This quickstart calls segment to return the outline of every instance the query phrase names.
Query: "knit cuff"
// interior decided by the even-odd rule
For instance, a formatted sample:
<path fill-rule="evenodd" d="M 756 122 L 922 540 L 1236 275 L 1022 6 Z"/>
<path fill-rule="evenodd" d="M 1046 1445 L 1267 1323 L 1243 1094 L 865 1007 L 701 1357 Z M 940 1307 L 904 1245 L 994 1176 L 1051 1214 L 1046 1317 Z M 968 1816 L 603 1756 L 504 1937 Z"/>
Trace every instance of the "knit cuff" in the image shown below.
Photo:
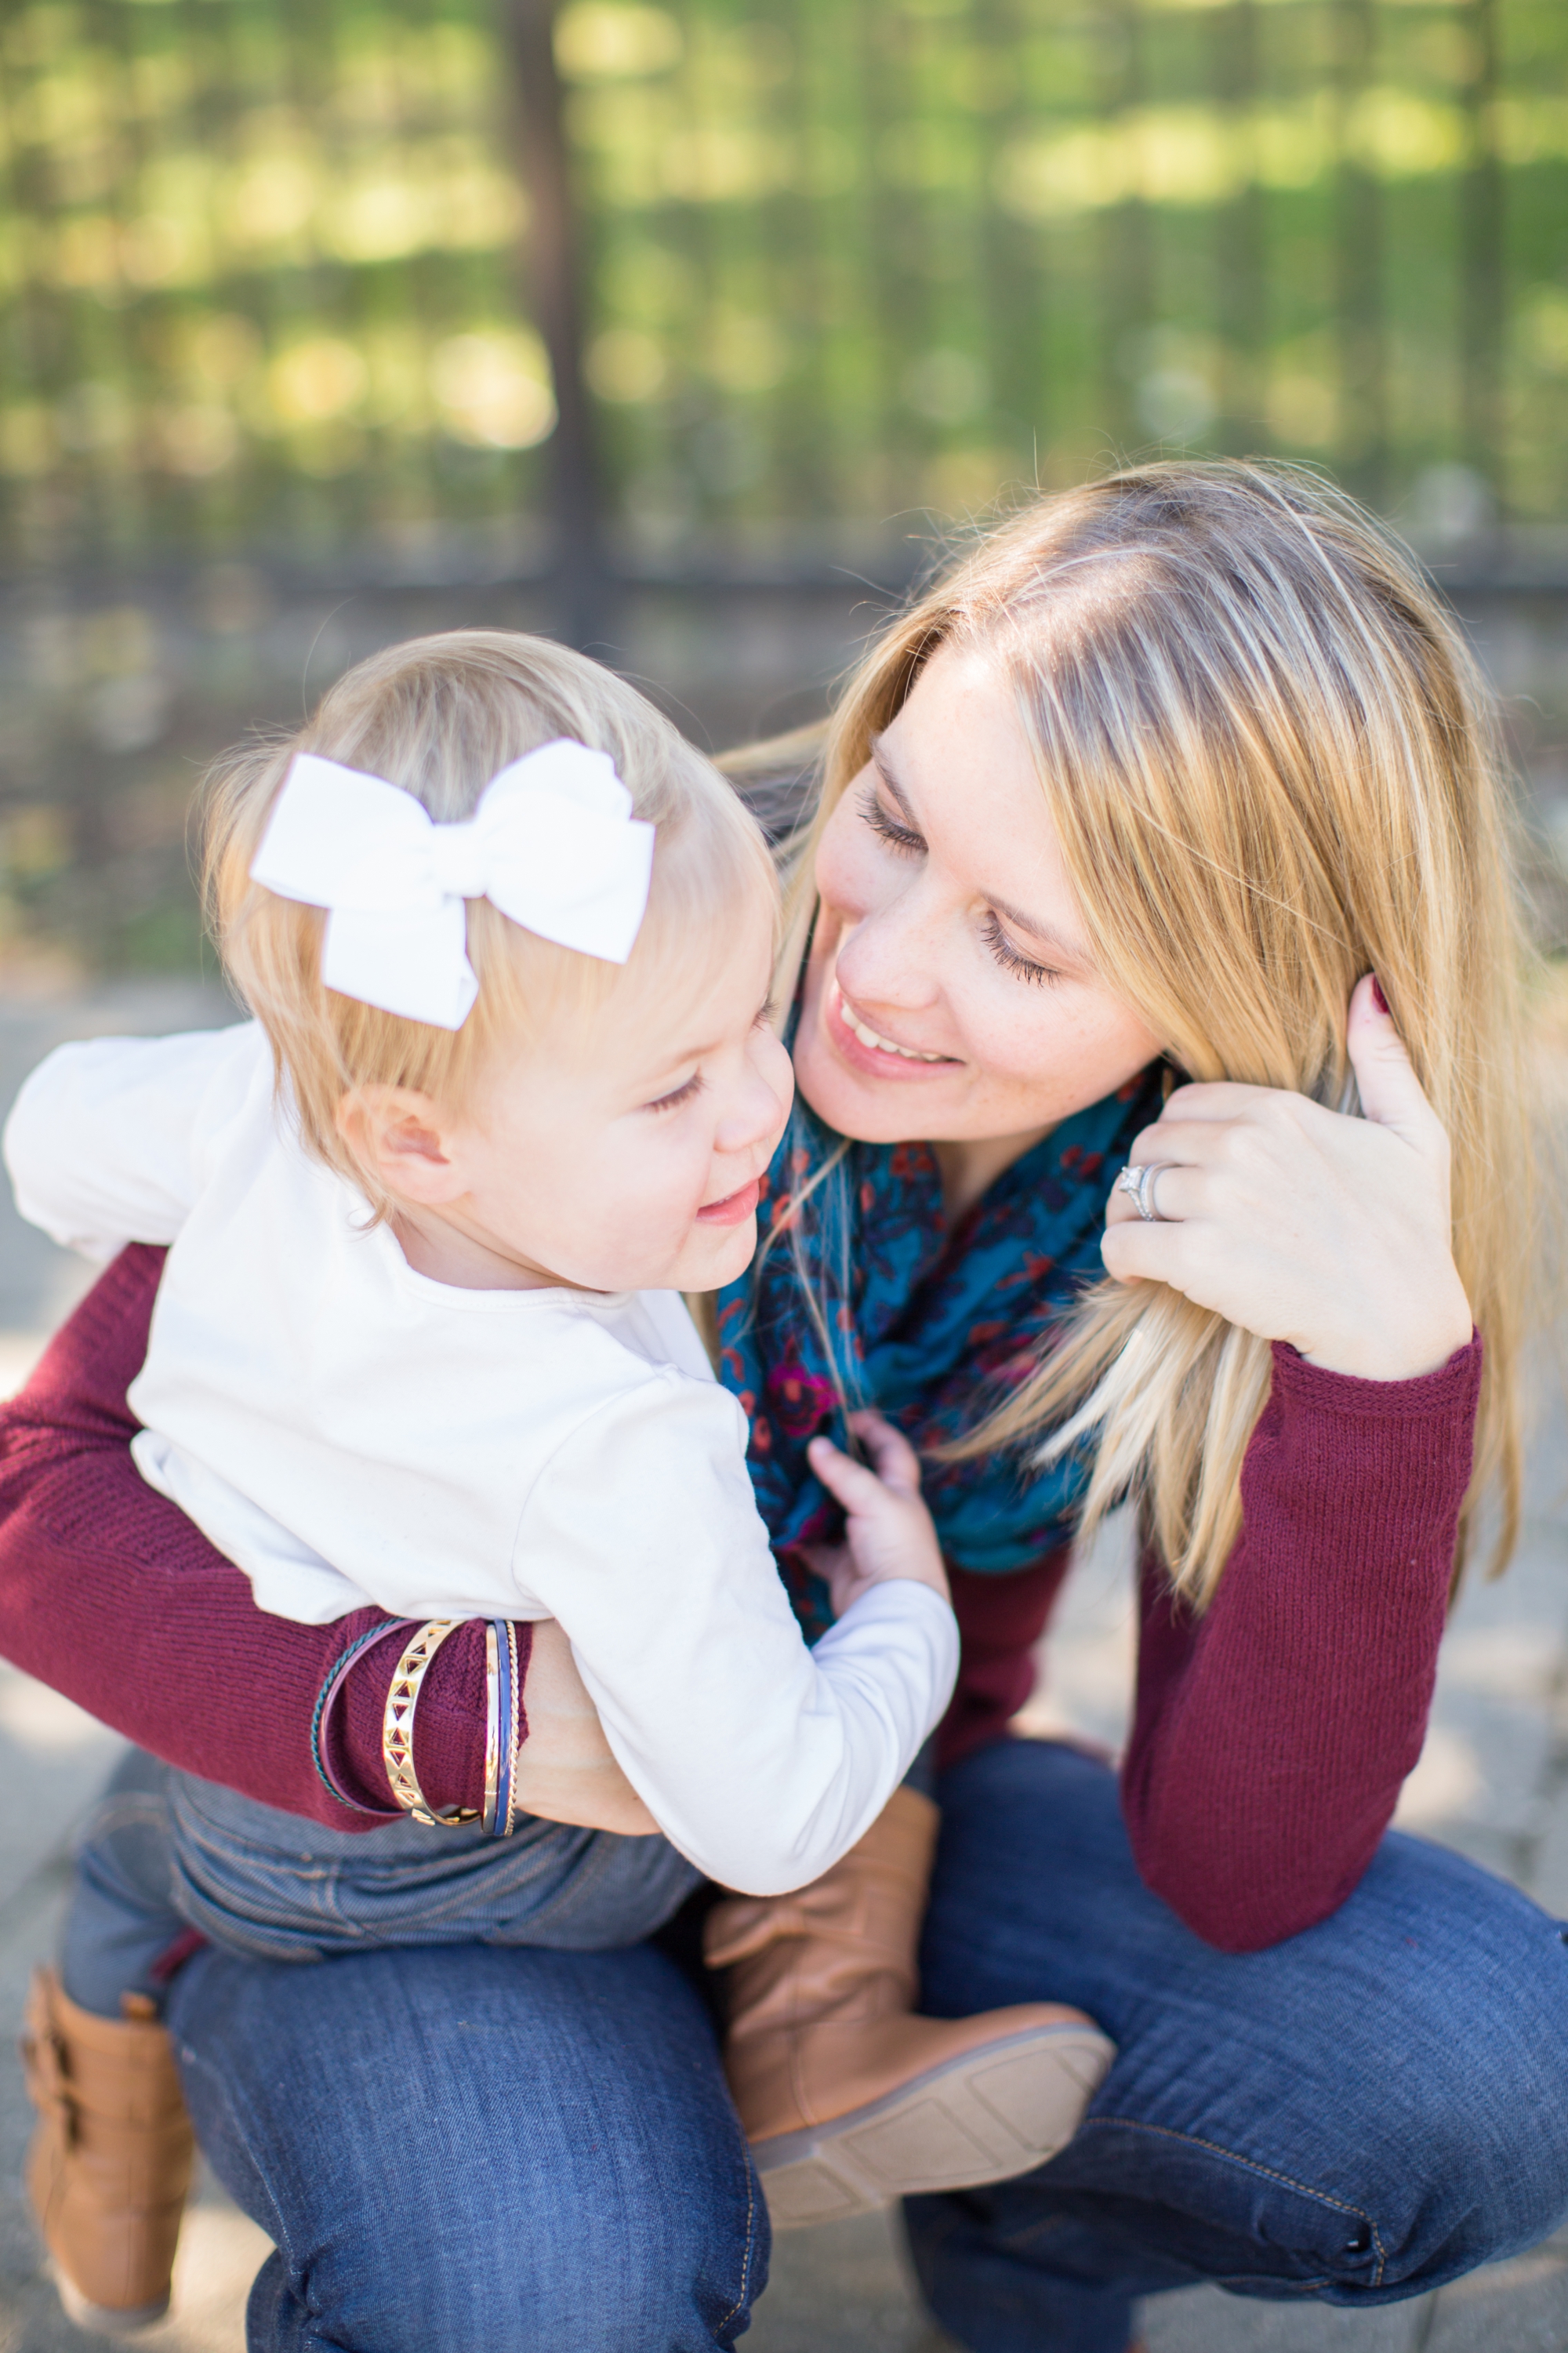
<path fill-rule="evenodd" d="M 1473 1415 L 1479 1393 L 1483 1355 L 1481 1335 L 1473 1327 L 1470 1340 L 1433 1372 L 1408 1379 L 1380 1381 L 1310 1365 L 1289 1342 L 1272 1343 L 1275 1395 L 1306 1409 L 1361 1420 L 1415 1419 L 1429 1420 L 1436 1415 L 1464 1412 Z"/>

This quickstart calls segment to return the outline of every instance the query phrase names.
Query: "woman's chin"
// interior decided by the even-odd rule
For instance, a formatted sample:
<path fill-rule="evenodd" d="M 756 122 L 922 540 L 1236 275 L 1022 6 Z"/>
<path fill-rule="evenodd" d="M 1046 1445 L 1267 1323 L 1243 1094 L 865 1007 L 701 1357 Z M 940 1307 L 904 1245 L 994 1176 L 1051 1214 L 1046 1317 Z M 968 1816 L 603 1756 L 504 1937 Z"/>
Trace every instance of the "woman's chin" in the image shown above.
<path fill-rule="evenodd" d="M 858 1066 L 816 1032 L 797 1039 L 794 1055 L 797 1090 L 817 1118 L 840 1134 L 866 1143 L 897 1143 L 946 1131 L 952 1113 L 952 1074 L 945 1070 L 883 1071 Z"/>

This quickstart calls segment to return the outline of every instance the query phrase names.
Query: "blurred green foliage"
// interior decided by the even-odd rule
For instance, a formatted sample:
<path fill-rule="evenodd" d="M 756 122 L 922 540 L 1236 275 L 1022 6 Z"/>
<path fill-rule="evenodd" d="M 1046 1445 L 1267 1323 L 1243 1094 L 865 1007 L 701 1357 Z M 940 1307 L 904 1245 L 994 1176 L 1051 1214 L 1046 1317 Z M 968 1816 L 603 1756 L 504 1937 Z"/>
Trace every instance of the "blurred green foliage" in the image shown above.
<path fill-rule="evenodd" d="M 1568 520 L 1568 8 L 1556 0 L 569 0 L 556 23 L 587 270 L 586 375 L 600 412 L 607 511 L 627 546 L 649 555 L 713 542 L 807 555 L 912 508 L 963 512 L 1015 479 L 1072 480 L 1112 453 L 1163 445 L 1288 452 L 1323 462 L 1439 546 Z M 542 344 L 528 325 L 510 71 L 496 8 L 453 0 L 43 0 L 8 8 L 0 26 L 5 219 L 0 230 L 0 512 L 10 566 L 418 543 L 455 531 L 525 545 L 554 408 Z"/>

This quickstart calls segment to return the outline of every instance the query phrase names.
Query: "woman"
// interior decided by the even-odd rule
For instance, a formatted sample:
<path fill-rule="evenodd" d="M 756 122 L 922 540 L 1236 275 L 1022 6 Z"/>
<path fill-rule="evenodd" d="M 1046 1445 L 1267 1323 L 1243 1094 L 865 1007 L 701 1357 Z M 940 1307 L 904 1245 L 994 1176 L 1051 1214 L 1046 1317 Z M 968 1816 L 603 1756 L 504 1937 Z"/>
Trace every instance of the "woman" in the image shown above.
<path fill-rule="evenodd" d="M 1448 622 L 1368 524 L 1315 485 L 1237 468 L 1156 467 L 1033 507 L 986 541 L 874 648 L 836 720 L 800 881 L 796 1073 L 809 1113 L 774 1166 L 773 1226 L 742 1315 L 721 1302 L 726 1376 L 749 1401 L 758 1493 L 782 1550 L 823 1532 L 797 1453 L 839 1390 L 875 1393 L 938 1459 L 929 1493 L 952 1551 L 967 1649 L 922 1964 L 925 2007 L 942 2016 L 1047 1997 L 1096 2017 L 1121 2053 L 1069 2148 L 1020 2181 L 908 2205 L 915 2262 L 936 2314 L 974 2352 L 1125 2353 L 1136 2295 L 1206 2277 L 1248 2294 L 1362 2304 L 1413 2295 L 1543 2235 L 1568 2202 L 1568 1949 L 1527 1900 L 1453 1856 L 1384 1832 L 1420 1742 L 1472 1471 L 1516 1514 L 1515 1377 L 1529 1243 L 1515 935 L 1485 703 Z M 582 1957 L 466 1948 L 387 1953 L 289 1972 L 200 1953 L 174 1979 L 168 2013 L 197 2131 L 222 2179 L 278 2242 L 250 2305 L 253 2347 L 705 2347 L 732 2344 L 763 2281 L 766 2230 L 696 1994 L 663 1952 Z M 124 1462 L 123 1379 L 136 1367 L 154 1267 L 130 1252 L 80 1314 L 10 1419 L 0 1630 L 6 1652 L 174 1761 L 307 1813 L 310 1710 L 358 1623 L 312 1632 L 258 1620 L 221 1565 Z M 1132 1486 L 1145 1518 L 1137 1720 L 1121 1782 L 1072 1747 L 1001 1738 L 1065 1567 L 1062 1535 Z M 480 1771 L 477 1650 L 460 1641 L 421 1706 L 421 1778 L 432 1801 L 475 1800 Z M 612 1771 L 575 1771 L 570 1683 L 545 1640 L 523 1765 L 562 1815 L 618 1821 Z M 388 1645 L 346 1678 L 331 1769 L 363 1802 L 387 1805 L 376 1762 Z M 1066 1301 L 1081 1222 L 1123 1156 L 1139 1174 L 1111 1198 L 1101 1284 Z M 1161 1106 L 1140 1093 L 1159 1057 L 1192 1080 Z"/>

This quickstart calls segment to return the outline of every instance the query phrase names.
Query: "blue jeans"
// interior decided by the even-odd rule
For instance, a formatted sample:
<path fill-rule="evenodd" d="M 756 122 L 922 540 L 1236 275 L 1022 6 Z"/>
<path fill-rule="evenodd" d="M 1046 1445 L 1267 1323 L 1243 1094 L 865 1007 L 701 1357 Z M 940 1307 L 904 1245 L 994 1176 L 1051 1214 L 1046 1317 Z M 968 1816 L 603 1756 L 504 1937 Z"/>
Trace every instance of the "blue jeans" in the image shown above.
<path fill-rule="evenodd" d="M 403 1819 L 361 1834 L 310 1823 L 132 1751 L 119 1768 L 79 1838 L 61 1964 L 68 1993 L 89 2010 L 117 2018 L 122 1990 L 157 1992 L 159 1962 L 188 1928 L 247 1957 L 306 1963 L 388 1946 L 484 1943 L 598 1951 L 639 1944 L 664 1925 L 700 1880 L 700 1873 L 661 1836 L 631 1838 L 521 1817 L 512 1837 L 497 1841 L 475 1826 L 431 1827 Z"/>
<path fill-rule="evenodd" d="M 1137 2295 L 1206 2279 L 1247 2295 L 1369 2304 L 1416 2294 L 1546 2235 L 1568 2204 L 1568 1957 L 1558 1927 L 1518 1893 L 1442 1850 L 1391 1836 L 1362 1886 L 1331 1921 L 1264 1954 L 1227 1957 L 1199 1942 L 1137 1879 L 1106 1769 L 1058 1745 L 1005 1742 L 943 1778 L 944 1826 L 925 1950 L 927 2007 L 950 2014 L 1041 1996 L 1078 2002 L 1116 2036 L 1121 2053 L 1074 2144 L 1034 2175 L 997 2189 L 910 2202 L 915 2262 L 936 2312 L 972 2353 L 1124 2353 Z M 198 2135 L 221 2179 L 277 2243 L 250 2300 L 249 2353 L 681 2353 L 732 2345 L 766 2276 L 766 2222 L 698 1993 L 659 1950 L 585 1955 L 463 1946 L 392 1950 L 298 1968 L 204 1951 L 175 1978 L 167 2010 Z"/>
<path fill-rule="evenodd" d="M 1410 2297 L 1541 2240 L 1568 2210 L 1568 1955 L 1564 1931 L 1524 1896 L 1444 1849 L 1390 1833 L 1358 1889 L 1329 1921 L 1264 1952 L 1229 1957 L 1199 1941 L 1136 1878 L 1110 1773 L 1069 1748 L 1009 1742 L 984 1750 L 944 1778 L 942 1838 L 922 1957 L 925 2007 L 945 2016 L 1047 1996 L 1082 2007 L 1117 2041 L 1121 2052 L 1072 2145 L 1032 2176 L 986 2190 L 909 2200 L 907 2224 L 920 2281 L 937 2316 L 975 2353 L 1125 2353 L 1134 2296 L 1208 2280 L 1244 2295 L 1363 2306 Z"/>

